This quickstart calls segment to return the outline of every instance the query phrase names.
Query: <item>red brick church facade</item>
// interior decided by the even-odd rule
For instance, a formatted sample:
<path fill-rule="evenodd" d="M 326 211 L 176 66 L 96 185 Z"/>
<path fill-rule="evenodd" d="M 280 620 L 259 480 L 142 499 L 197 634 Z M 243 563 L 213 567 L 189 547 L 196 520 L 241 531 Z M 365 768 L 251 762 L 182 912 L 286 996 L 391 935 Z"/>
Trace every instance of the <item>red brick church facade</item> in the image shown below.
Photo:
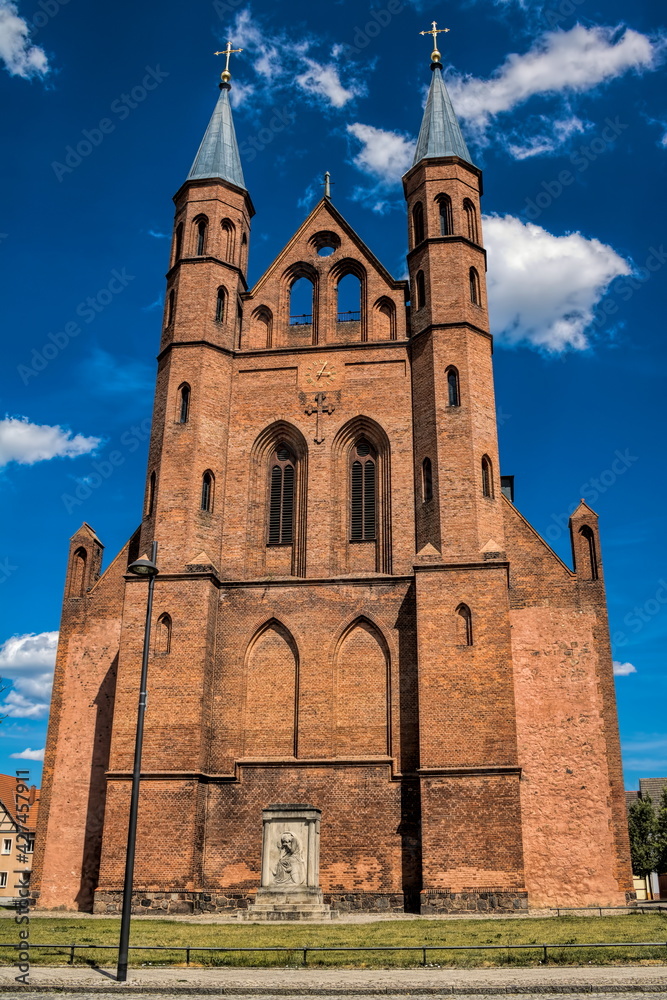
<path fill-rule="evenodd" d="M 570 519 L 575 571 L 557 557 L 501 490 L 480 205 L 482 176 L 469 157 L 436 62 L 414 164 L 403 178 L 409 225 L 408 281 L 394 280 L 325 195 L 253 289 L 246 282 L 253 205 L 243 179 L 226 82 L 189 177 L 178 192 L 161 341 L 143 520 L 128 544 L 101 574 L 102 543 L 85 523 L 71 542 L 43 784 L 34 886 L 39 907 L 115 911 L 121 898 L 147 582 L 127 574 L 127 564 L 159 542 L 135 875 L 136 907 L 182 912 L 246 907 L 259 886 L 262 810 L 276 802 L 307 803 L 321 810 L 321 882 L 325 900 L 342 909 L 442 911 L 555 905 L 624 904 L 632 890 L 612 669 L 597 518 L 583 502 Z M 350 273 L 361 282 L 360 315 L 338 315 L 337 284 Z M 313 312 L 291 322 L 290 289 L 302 277 L 313 283 Z"/>

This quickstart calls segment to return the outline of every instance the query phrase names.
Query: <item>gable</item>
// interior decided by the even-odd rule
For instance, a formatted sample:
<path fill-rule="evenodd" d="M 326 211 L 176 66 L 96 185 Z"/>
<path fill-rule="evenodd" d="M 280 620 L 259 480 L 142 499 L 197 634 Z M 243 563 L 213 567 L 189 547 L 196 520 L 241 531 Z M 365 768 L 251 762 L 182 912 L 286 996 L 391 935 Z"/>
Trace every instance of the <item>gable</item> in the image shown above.
<path fill-rule="evenodd" d="M 408 283 L 394 279 L 327 198 L 322 199 L 251 291 L 244 295 L 243 316 L 241 331 L 241 349 L 253 350 L 281 347 L 305 347 L 317 345 L 406 339 L 407 333 L 407 313 Z M 337 300 L 338 284 L 350 274 L 359 281 L 359 313 L 339 313 Z M 301 278 L 312 284 L 312 306 L 310 311 L 295 316 L 291 307 L 291 289 Z"/>

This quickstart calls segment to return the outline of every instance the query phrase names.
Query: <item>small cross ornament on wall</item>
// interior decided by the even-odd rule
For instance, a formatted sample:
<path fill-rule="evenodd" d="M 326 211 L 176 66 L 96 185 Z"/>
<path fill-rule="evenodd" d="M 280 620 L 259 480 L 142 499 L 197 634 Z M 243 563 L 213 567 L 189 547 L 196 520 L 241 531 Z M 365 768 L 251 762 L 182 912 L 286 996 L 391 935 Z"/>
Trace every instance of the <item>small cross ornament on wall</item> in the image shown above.
<path fill-rule="evenodd" d="M 321 433 L 321 428 L 320 419 L 323 413 L 332 414 L 336 407 L 330 403 L 325 405 L 326 395 L 325 393 L 320 392 L 315 395 L 315 405 L 310 405 L 304 410 L 307 415 L 316 414 L 316 425 L 314 442 L 318 444 L 323 442 L 324 437 Z"/>

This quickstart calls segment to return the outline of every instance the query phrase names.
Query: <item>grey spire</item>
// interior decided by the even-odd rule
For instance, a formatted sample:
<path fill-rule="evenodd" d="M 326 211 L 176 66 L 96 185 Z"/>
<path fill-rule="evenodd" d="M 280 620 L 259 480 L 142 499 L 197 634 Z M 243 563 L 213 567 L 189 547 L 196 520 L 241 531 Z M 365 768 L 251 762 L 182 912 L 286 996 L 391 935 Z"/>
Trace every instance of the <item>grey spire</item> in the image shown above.
<path fill-rule="evenodd" d="M 433 75 L 413 163 L 414 165 L 424 158 L 456 156 L 472 164 L 472 160 L 462 133 L 443 79 L 440 65 L 435 64 L 431 67 Z"/>
<path fill-rule="evenodd" d="M 234 127 L 229 97 L 229 83 L 222 83 L 220 94 L 206 131 L 188 176 L 187 180 L 218 178 L 245 189 L 245 185 Z"/>

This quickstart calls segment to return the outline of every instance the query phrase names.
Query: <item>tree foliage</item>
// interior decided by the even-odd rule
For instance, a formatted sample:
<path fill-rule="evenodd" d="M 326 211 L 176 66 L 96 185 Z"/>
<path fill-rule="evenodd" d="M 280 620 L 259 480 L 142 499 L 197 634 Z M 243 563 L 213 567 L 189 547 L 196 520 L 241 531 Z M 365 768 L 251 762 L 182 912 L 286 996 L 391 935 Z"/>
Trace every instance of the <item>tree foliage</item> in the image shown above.
<path fill-rule="evenodd" d="M 634 876 L 645 877 L 655 870 L 659 860 L 660 850 L 658 839 L 658 823 L 650 796 L 634 800 L 629 809 L 628 820 L 632 868 Z"/>
<path fill-rule="evenodd" d="M 658 854 L 656 869 L 660 873 L 667 873 L 667 784 L 662 791 L 656 826 L 656 835 Z"/>

